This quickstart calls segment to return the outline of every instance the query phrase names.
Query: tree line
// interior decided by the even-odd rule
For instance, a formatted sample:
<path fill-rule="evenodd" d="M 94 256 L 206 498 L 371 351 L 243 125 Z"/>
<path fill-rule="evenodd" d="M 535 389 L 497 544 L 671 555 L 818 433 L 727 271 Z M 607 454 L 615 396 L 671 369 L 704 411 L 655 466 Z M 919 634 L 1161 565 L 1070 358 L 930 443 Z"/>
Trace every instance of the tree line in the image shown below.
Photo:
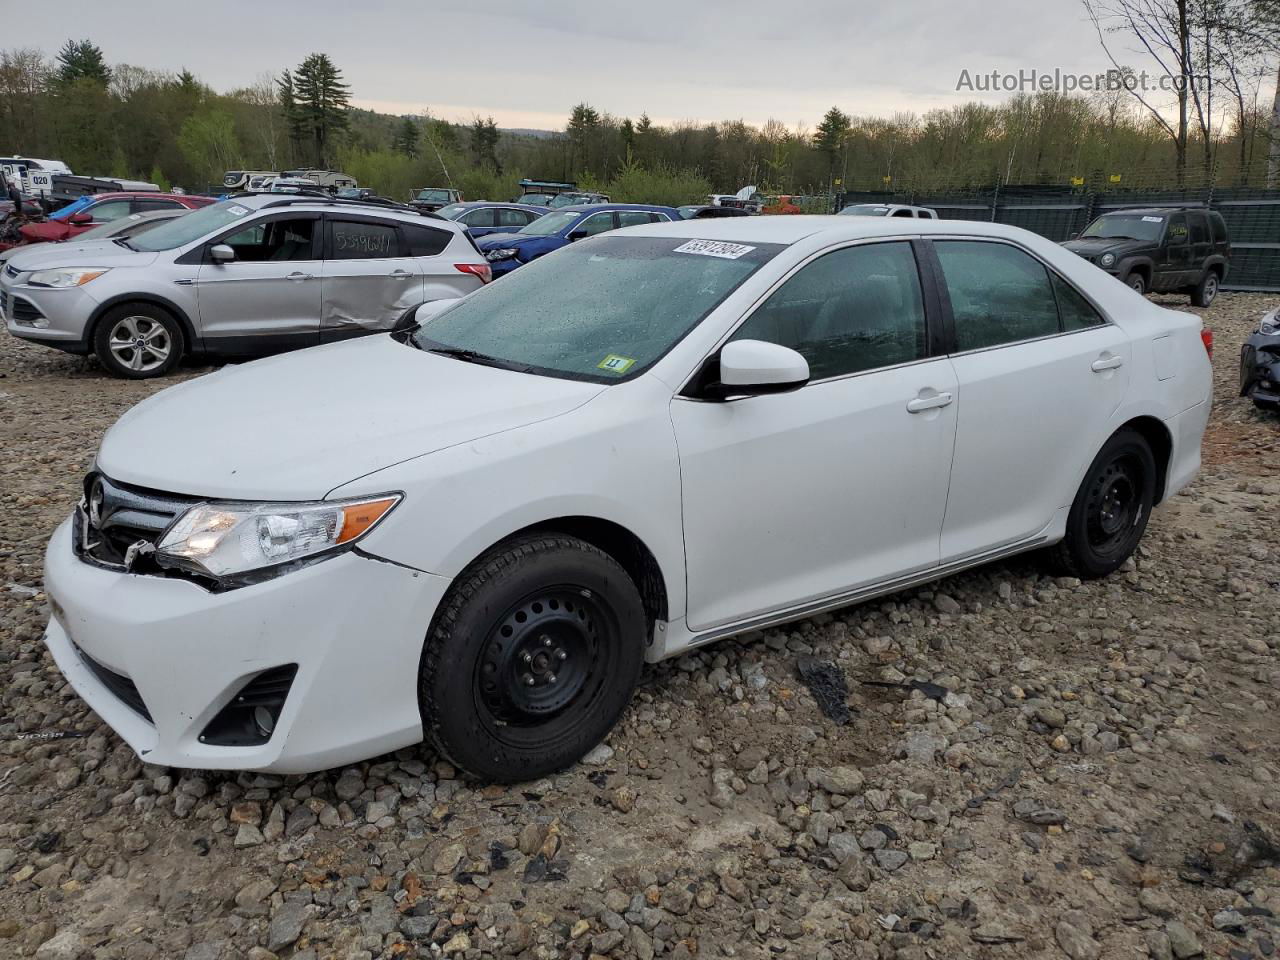
<path fill-rule="evenodd" d="M 943 189 L 1000 183 L 1069 184 L 1104 179 L 1129 185 L 1164 185 L 1210 174 L 1220 183 L 1276 184 L 1280 177 L 1280 92 L 1272 104 L 1263 91 L 1280 63 L 1280 0 L 1082 0 L 1098 28 L 1099 42 L 1118 62 L 1127 42 L 1166 51 L 1170 72 L 1188 80 L 1170 109 L 1124 88 L 1082 96 L 1053 92 L 1020 93 L 999 104 L 971 102 L 918 114 L 867 117 L 834 105 L 813 129 L 772 119 L 759 126 L 739 120 L 658 124 L 646 116 L 618 117 L 583 101 L 572 108 L 562 131 L 502 131 L 491 116 L 460 124 L 429 116 L 391 116 L 354 108 L 341 70 L 325 53 L 312 53 L 296 66 L 261 74 L 244 87 L 218 93 L 186 69 L 174 73 L 109 62 L 103 51 L 88 40 L 68 41 L 53 59 L 34 49 L 0 50 L 0 152 L 64 160 L 78 173 L 136 178 L 198 191 L 217 188 L 227 169 L 279 170 L 305 166 L 338 168 L 396 200 L 425 185 L 459 187 L 468 198 L 506 199 L 516 195 L 520 177 L 577 181 L 584 189 L 601 189 L 616 199 L 681 204 L 753 184 L 766 194 L 819 195 L 842 189 Z M 1152 22 L 1164 25 L 1150 37 L 1141 32 Z"/>

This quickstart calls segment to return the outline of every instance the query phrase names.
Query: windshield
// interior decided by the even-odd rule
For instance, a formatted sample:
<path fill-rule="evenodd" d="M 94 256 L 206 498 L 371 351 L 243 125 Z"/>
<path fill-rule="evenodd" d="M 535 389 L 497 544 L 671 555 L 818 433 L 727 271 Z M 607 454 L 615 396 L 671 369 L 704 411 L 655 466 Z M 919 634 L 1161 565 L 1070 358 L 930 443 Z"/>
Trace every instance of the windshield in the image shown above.
<path fill-rule="evenodd" d="M 454 220 L 468 209 L 464 204 L 451 204 L 441 208 L 435 212 L 437 215 L 446 219 Z"/>
<path fill-rule="evenodd" d="M 52 215 L 47 219 L 58 221 L 63 221 L 88 206 L 95 198 L 91 195 L 86 195 L 77 199 Z"/>
<path fill-rule="evenodd" d="M 251 213 L 250 209 L 234 201 L 223 201 L 199 209 L 171 220 L 130 240 L 130 245 L 136 250 L 150 252 L 173 249 L 187 244 L 235 222 Z"/>
<path fill-rule="evenodd" d="M 600 195 L 595 194 L 575 193 L 563 193 L 553 197 L 550 202 L 550 207 L 561 207 L 585 203 L 596 202 Z"/>
<path fill-rule="evenodd" d="M 562 211 L 558 212 L 545 214 L 516 232 L 522 235 L 545 236 L 557 233 L 571 224 L 582 216 L 581 212 L 571 211 Z"/>
<path fill-rule="evenodd" d="M 143 217 L 135 213 L 119 219 L 107 222 L 79 234 L 76 238 L 77 242 L 111 237 L 127 231 Z"/>
<path fill-rule="evenodd" d="M 839 213 L 847 215 L 880 216 L 886 216 L 890 210 L 887 206 L 870 204 L 859 204 L 843 208 Z"/>
<path fill-rule="evenodd" d="M 708 241 L 667 238 L 603 236 L 573 244 L 482 289 L 435 316 L 411 335 L 414 343 L 423 349 L 470 350 L 521 369 L 553 376 L 609 382 L 640 373 L 668 351 L 754 271 L 784 248 L 781 244 L 717 245 L 714 253 L 707 250 Z"/>
<path fill-rule="evenodd" d="M 1133 214 L 1108 214 L 1096 219 L 1080 234 L 1081 238 L 1130 239 L 1158 242 L 1166 219 L 1164 216 Z"/>
<path fill-rule="evenodd" d="M 518 198 L 518 202 L 532 205 L 543 206 L 548 205 L 555 195 L 547 193 L 525 193 Z"/>
<path fill-rule="evenodd" d="M 434 202 L 447 202 L 453 199 L 450 191 L 445 189 L 423 189 L 417 194 L 417 199 L 421 201 Z"/>

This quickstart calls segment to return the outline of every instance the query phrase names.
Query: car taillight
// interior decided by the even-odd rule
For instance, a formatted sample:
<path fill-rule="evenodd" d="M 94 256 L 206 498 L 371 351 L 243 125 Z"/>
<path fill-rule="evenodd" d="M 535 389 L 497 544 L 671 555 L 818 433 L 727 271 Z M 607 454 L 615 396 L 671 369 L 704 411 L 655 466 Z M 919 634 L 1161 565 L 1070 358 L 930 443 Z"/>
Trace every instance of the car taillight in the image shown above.
<path fill-rule="evenodd" d="M 1204 327 L 1201 332 L 1201 339 L 1208 356 L 1212 360 L 1213 352 L 1213 332 L 1210 328 Z"/>
<path fill-rule="evenodd" d="M 480 278 L 483 284 L 492 281 L 492 272 L 488 263 L 477 264 L 467 263 L 456 263 L 455 268 L 461 272 L 471 274 Z"/>

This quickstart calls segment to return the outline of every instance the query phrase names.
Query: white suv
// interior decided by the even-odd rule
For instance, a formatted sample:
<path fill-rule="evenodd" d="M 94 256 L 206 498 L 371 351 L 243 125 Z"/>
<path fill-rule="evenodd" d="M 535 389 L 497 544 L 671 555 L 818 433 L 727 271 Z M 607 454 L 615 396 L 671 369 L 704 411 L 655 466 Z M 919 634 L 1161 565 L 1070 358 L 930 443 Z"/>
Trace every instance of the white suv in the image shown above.
<path fill-rule="evenodd" d="M 130 378 L 157 377 L 169 372 L 186 353 L 225 356 L 258 355 L 391 329 L 407 310 L 429 301 L 461 297 L 491 279 L 487 263 L 461 225 L 384 206 L 301 196 L 254 195 L 216 203 L 109 247 L 84 248 L 75 243 L 37 245 L 12 255 L 0 273 L 0 312 L 10 333 L 27 340 L 81 354 L 94 353 L 109 371 Z"/>
<path fill-rule="evenodd" d="M 625 709 L 643 665 L 723 638 L 884 594 L 1020 551 L 1047 547 L 1055 567 L 1086 578 L 1113 572 L 1134 552 L 1154 504 L 1182 489 L 1198 470 L 1212 374 L 1200 319 L 1157 306 L 1058 245 L 1015 227 L 955 221 L 789 216 L 669 222 L 623 229 L 569 244 L 462 300 L 419 308 L 416 327 L 231 368 L 160 391 L 123 416 L 104 438 L 79 508 L 56 532 L 46 552 L 45 584 L 53 614 L 45 639 L 65 677 L 149 764 L 300 772 L 348 763 L 428 739 L 458 765 L 486 779 L 528 780 L 569 764 L 600 741 Z"/>

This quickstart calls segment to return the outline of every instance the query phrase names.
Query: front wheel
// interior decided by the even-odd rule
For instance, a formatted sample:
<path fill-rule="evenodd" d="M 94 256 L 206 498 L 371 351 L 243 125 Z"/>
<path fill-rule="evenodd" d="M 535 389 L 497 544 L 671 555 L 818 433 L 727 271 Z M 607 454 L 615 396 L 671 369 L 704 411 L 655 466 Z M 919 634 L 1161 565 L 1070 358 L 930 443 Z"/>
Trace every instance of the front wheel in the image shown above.
<path fill-rule="evenodd" d="M 113 374 L 130 379 L 144 379 L 162 376 L 174 368 L 183 355 L 184 343 L 181 327 L 175 318 L 163 308 L 147 303 L 132 303 L 112 309 L 100 320 L 94 332 L 94 351 L 102 365 Z"/>
<path fill-rule="evenodd" d="M 444 600 L 426 642 L 420 665 L 419 698 L 425 733 L 444 756 L 476 777 L 497 782 L 519 782 L 535 779 L 570 765 L 606 737 L 630 700 L 642 666 L 646 624 L 645 610 L 634 582 L 613 558 L 586 542 L 567 536 L 547 534 L 527 537 L 499 545 L 462 572 Z"/>
<path fill-rule="evenodd" d="M 1145 530 L 1155 498 L 1156 465 L 1149 444 L 1138 432 L 1126 429 L 1118 432 L 1109 439 L 1090 465 L 1069 512 L 1065 539 L 1048 551 L 1051 564 L 1061 573 L 1087 579 L 1103 577 L 1117 570 L 1134 552 Z"/>
<path fill-rule="evenodd" d="M 1140 295 L 1145 295 L 1147 287 L 1145 278 L 1142 273 L 1134 272 L 1128 275 L 1124 282 L 1132 289 Z"/>

